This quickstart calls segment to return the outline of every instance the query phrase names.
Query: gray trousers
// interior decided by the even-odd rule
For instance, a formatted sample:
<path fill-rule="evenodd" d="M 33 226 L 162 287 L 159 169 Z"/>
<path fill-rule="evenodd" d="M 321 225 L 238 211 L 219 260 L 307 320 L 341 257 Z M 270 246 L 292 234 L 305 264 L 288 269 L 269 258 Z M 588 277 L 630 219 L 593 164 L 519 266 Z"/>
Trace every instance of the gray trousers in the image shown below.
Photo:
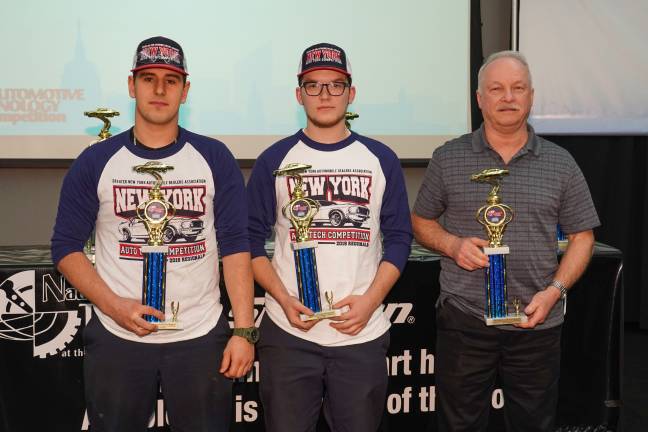
<path fill-rule="evenodd" d="M 389 332 L 369 342 L 341 347 L 325 347 L 291 335 L 281 329 L 266 316 L 261 323 L 261 339 L 257 345 L 260 364 L 260 395 L 264 410 L 266 432 L 311 432 L 316 430 L 316 424 L 322 410 L 332 432 L 376 432 L 380 424 L 385 406 L 388 379 L 385 356 L 389 345 Z"/>

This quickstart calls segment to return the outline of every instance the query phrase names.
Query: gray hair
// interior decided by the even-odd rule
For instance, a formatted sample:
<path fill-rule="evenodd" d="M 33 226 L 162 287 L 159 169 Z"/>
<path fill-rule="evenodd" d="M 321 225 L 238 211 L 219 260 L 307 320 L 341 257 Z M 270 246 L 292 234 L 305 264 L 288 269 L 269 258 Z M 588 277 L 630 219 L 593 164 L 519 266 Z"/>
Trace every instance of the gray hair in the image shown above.
<path fill-rule="evenodd" d="M 529 86 L 532 88 L 532 79 L 530 69 L 527 61 L 525 56 L 521 52 L 507 50 L 503 51 L 496 52 L 488 56 L 480 68 L 478 72 L 478 91 L 481 91 L 483 78 L 483 74 L 488 65 L 499 59 L 504 58 L 509 58 L 513 59 L 517 61 L 522 65 L 523 65 L 527 72 Z"/>

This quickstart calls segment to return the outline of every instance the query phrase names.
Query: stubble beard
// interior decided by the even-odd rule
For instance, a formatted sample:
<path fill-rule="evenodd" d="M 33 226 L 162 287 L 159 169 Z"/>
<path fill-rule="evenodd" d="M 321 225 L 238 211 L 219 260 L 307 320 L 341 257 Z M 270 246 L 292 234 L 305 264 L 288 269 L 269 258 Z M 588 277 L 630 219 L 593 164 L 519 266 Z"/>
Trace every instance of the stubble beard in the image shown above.
<path fill-rule="evenodd" d="M 344 112 L 340 115 L 333 119 L 326 121 L 321 121 L 307 114 L 307 117 L 310 123 L 315 127 L 325 129 L 334 127 L 338 125 L 345 120 L 346 108 L 345 108 Z"/>

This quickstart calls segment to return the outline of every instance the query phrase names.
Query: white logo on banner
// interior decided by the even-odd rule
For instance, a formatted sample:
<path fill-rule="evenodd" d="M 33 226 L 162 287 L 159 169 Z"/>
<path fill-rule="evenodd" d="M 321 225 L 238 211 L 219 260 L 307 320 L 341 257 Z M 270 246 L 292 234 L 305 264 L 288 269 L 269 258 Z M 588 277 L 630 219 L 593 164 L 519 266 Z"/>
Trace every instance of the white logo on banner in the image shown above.
<path fill-rule="evenodd" d="M 393 324 L 401 324 L 405 323 L 412 324 L 415 322 L 415 317 L 410 314 L 413 308 L 413 303 L 388 303 L 384 305 L 383 313 L 388 320 Z"/>
<path fill-rule="evenodd" d="M 56 354 L 64 349 L 71 342 L 78 330 L 81 321 L 78 310 L 68 311 L 42 312 L 37 311 L 35 297 L 35 270 L 28 270 L 13 275 L 0 283 L 0 338 L 16 341 L 32 342 L 34 357 L 44 358 Z M 45 302 L 49 291 L 61 287 L 45 279 L 51 275 L 45 275 L 43 283 L 43 294 Z"/>

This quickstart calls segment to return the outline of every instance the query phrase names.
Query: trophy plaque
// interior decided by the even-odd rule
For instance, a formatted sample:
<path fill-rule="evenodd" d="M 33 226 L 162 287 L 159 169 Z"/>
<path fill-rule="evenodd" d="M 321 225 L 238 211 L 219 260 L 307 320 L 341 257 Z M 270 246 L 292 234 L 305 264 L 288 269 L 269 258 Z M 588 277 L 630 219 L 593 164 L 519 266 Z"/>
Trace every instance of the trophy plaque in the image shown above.
<path fill-rule="evenodd" d="M 97 108 L 96 110 L 84 112 L 84 115 L 91 118 L 97 118 L 103 121 L 104 125 L 98 135 L 98 139 L 91 142 L 90 145 L 95 144 L 108 138 L 112 135 L 109 131 L 111 124 L 109 118 L 119 116 L 120 112 L 107 108 Z M 94 230 L 90 237 L 86 242 L 84 249 L 84 253 L 94 266 L 95 262 L 95 237 Z"/>
<path fill-rule="evenodd" d="M 506 272 L 506 257 L 510 251 L 508 246 L 502 244 L 504 231 L 513 218 L 514 214 L 512 208 L 502 203 L 498 194 L 501 186 L 502 177 L 509 174 L 508 170 L 500 169 L 487 169 L 471 176 L 471 181 L 490 184 L 492 188 L 487 199 L 487 204 L 481 207 L 476 214 L 477 221 L 485 228 L 490 244 L 482 249 L 489 259 L 489 265 L 485 270 L 485 293 L 486 297 L 484 318 L 487 326 L 506 325 L 527 322 L 527 316 L 520 312 L 520 300 L 515 298 L 510 306 L 508 298 Z M 513 305 L 513 311 L 508 310 Z"/>
<path fill-rule="evenodd" d="M 160 174 L 172 169 L 173 167 L 157 161 L 150 161 L 144 164 L 133 167 L 135 172 L 153 175 L 156 180 L 148 195 L 148 199 L 139 204 L 136 210 L 137 217 L 144 225 L 148 234 L 147 245 L 141 247 L 143 259 L 142 304 L 153 307 L 164 313 L 166 304 L 166 267 L 169 248 L 163 241 L 163 234 L 168 222 L 175 216 L 175 207 L 165 199 L 161 190 L 162 178 Z M 172 301 L 171 305 L 172 319 L 161 321 L 152 315 L 145 315 L 146 321 L 156 324 L 159 330 L 181 330 L 181 325 L 177 318 L 180 304 Z"/>
<path fill-rule="evenodd" d="M 319 286 L 315 249 L 317 248 L 317 242 L 310 239 L 309 230 L 313 219 L 319 209 L 319 202 L 304 196 L 302 174 L 305 170 L 310 169 L 311 165 L 296 163 L 291 163 L 273 172 L 273 176 L 286 176 L 294 179 L 294 188 L 292 192 L 290 201 L 283 206 L 282 211 L 283 215 L 290 220 L 295 232 L 295 241 L 291 243 L 294 256 L 299 296 L 299 301 L 315 313 L 311 316 L 300 313 L 300 320 L 307 321 L 324 319 L 342 315 L 342 309 L 333 309 L 333 292 L 325 292 L 326 309 L 323 309 Z"/>

